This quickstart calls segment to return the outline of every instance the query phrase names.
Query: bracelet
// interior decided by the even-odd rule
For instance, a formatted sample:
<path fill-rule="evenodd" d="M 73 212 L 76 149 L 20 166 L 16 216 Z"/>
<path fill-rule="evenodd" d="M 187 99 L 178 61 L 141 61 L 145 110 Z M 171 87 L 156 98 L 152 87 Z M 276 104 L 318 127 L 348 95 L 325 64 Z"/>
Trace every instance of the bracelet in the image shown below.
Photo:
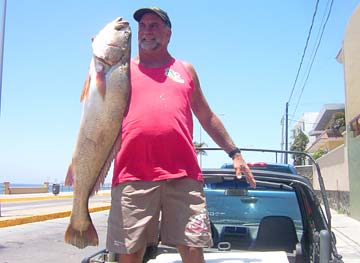
<path fill-rule="evenodd" d="M 240 149 L 236 147 L 236 148 L 233 149 L 233 150 L 228 153 L 229 157 L 232 159 L 233 159 L 236 153 L 241 153 Z"/>

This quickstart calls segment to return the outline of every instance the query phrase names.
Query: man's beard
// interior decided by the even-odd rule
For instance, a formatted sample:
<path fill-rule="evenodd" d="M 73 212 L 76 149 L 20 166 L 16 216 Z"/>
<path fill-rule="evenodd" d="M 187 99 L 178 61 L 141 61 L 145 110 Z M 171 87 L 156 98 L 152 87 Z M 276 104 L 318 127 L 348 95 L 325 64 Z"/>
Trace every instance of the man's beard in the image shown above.
<path fill-rule="evenodd" d="M 160 45 L 160 44 L 156 39 L 149 41 L 147 41 L 143 39 L 143 40 L 140 41 L 140 48 L 146 50 L 153 50 L 157 49 Z"/>

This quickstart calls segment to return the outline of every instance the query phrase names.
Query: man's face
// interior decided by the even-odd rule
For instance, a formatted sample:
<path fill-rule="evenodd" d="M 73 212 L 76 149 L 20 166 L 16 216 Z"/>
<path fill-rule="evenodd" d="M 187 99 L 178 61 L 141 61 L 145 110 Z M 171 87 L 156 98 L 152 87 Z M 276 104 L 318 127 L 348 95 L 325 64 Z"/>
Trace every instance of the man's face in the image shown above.
<path fill-rule="evenodd" d="M 155 50 L 163 48 L 166 48 L 170 38 L 171 34 L 171 30 L 162 20 L 158 15 L 151 13 L 146 13 L 141 19 L 139 23 L 138 40 L 139 44 L 139 48 L 150 51 L 151 50 Z"/>

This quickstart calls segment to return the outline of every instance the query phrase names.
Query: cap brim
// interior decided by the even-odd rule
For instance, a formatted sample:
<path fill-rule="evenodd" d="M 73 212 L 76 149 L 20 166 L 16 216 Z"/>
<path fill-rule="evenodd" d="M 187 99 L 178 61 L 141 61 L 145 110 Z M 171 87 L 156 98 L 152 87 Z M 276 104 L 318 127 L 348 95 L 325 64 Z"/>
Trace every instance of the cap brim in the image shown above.
<path fill-rule="evenodd" d="M 137 22 L 141 22 L 140 21 L 143 15 L 147 13 L 151 13 L 159 15 L 155 11 L 150 8 L 142 8 L 138 10 L 134 13 L 133 17 Z"/>
<path fill-rule="evenodd" d="M 158 8 L 152 7 L 154 8 L 141 8 L 135 12 L 133 16 L 136 21 L 139 22 L 145 14 L 150 13 L 154 14 L 158 16 L 171 28 L 171 23 L 169 18 L 166 12 Z"/>

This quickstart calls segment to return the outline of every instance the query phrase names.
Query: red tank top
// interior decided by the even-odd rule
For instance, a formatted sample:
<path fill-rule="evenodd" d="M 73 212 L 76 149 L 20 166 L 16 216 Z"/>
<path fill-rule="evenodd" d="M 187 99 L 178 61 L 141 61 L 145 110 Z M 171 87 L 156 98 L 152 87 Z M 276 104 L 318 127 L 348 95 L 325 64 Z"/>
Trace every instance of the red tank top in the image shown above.
<path fill-rule="evenodd" d="M 196 180 L 202 181 L 202 176 L 192 141 L 193 127 L 192 113 L 190 103 L 191 94 L 194 88 L 192 77 L 181 61 L 173 59 L 169 64 L 161 68 L 145 68 L 133 61 L 131 63 L 131 95 L 128 112 L 123 121 L 122 128 L 122 146 L 114 162 L 113 184 L 129 181 L 143 180 L 154 181 L 187 176 Z"/>

